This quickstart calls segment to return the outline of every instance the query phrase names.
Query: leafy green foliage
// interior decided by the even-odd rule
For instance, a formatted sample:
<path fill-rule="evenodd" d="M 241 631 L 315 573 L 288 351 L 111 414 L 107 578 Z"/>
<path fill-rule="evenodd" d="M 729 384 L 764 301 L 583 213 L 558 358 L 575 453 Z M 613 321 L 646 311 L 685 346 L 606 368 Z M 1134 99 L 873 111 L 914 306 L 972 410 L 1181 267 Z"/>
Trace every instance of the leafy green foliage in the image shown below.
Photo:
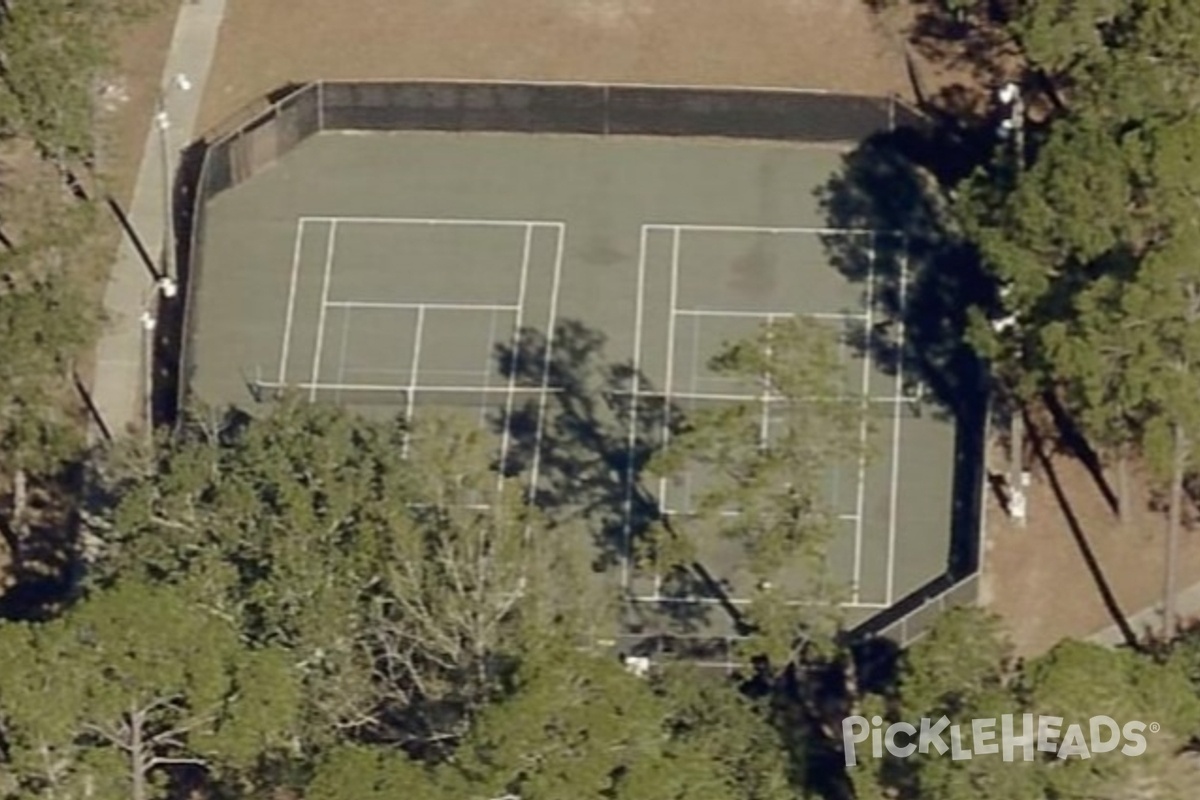
<path fill-rule="evenodd" d="M 1184 778 L 1190 768 L 1178 748 L 1200 729 L 1200 705 L 1191 678 L 1188 651 L 1181 649 L 1176 659 L 1164 662 L 1140 653 L 1068 641 L 1043 656 L 1024 663 L 1013 661 L 997 620 L 975 609 L 948 613 L 905 655 L 896 694 L 866 702 L 867 712 L 919 726 L 923 718 L 935 723 L 944 716 L 960 726 L 963 749 L 976 750 L 972 720 L 998 720 L 1011 714 L 1014 733 L 1036 733 L 1039 717 L 1062 717 L 1054 742 L 1061 745 L 1070 726 L 1078 724 L 1086 742 L 1091 742 L 1090 719 L 1107 715 L 1120 727 L 1131 721 L 1156 722 L 1162 729 L 1146 735 L 1147 753 L 1129 757 L 1117 751 L 1092 753 L 1089 758 L 1057 758 L 1055 753 L 1037 752 L 1026 762 L 1022 746 L 1015 747 L 1013 761 L 1005 761 L 1003 751 L 955 760 L 950 752 L 915 753 L 907 759 L 871 759 L 869 743 L 858 744 L 859 764 L 852 775 L 859 797 L 886 797 L 897 791 L 915 796 L 965 800 L 969 798 L 1043 798 L 1125 796 L 1128 792 L 1157 791 L 1159 797 L 1181 799 L 1190 795 Z M 993 744 L 1002 745 L 1002 722 L 996 723 Z M 1022 715 L 1031 713 L 1034 727 L 1026 730 Z M 949 746 L 951 735 L 946 729 L 941 738 Z"/>
<path fill-rule="evenodd" d="M 634 800 L 673 800 L 701 796 L 717 800 L 794 798 L 776 733 L 728 687 L 693 674 L 668 672 L 649 681 L 630 676 L 615 662 L 550 644 L 517 674 L 514 695 L 488 708 L 463 742 L 453 762 L 428 770 L 402 757 L 355 748 L 337 750 L 319 766 L 307 796 L 321 800 L 386 797 L 403 787 L 404 796 L 425 799 L 514 796 L 529 800 L 550 800 L 563 797 Z"/>
<path fill-rule="evenodd" d="M 146 786 L 154 770 L 185 762 L 244 767 L 294 734 L 299 690 L 293 672 L 271 651 L 245 651 L 234 627 L 213 615 L 196 611 L 180 591 L 126 582 L 95 596 L 54 622 L 33 626 L 10 624 L 0 626 L 0 706 L 18 797 L 81 792 L 84 786 L 96 786 L 102 795 L 131 795 L 137 800 L 159 795 Z"/>
<path fill-rule="evenodd" d="M 1001 290 L 1005 326 L 975 325 L 974 340 L 1009 390 L 1027 401 L 1043 391 L 1056 394 L 1097 448 L 1125 463 L 1133 454 L 1145 453 L 1171 490 L 1171 543 L 1178 539 L 1183 477 L 1194 468 L 1194 443 L 1200 434 L 1194 399 L 1200 387 L 1196 377 L 1197 270 L 1192 256 L 1200 239 L 1195 216 L 1200 176 L 1195 154 L 1200 140 L 1192 111 L 1200 94 L 1200 14 L 1193 3 L 1165 0 L 1126 3 L 1041 1 L 1024 4 L 1013 27 L 1031 59 L 1047 70 L 1067 98 L 1068 112 L 1052 119 L 1047 131 L 1034 133 L 1033 163 L 1024 163 L 1028 153 L 999 152 L 997 167 L 979 172 L 965 186 L 957 206 L 965 235 L 977 246 Z"/>
<path fill-rule="evenodd" d="M 803 622 L 827 634 L 836 623 L 833 608 L 843 588 L 831 579 L 826 557 L 836 520 L 827 495 L 828 477 L 835 467 L 865 458 L 862 435 L 867 424 L 862 399 L 846 388 L 838 353 L 838 336 L 827 326 L 803 317 L 772 322 L 744 341 L 730 343 L 709 364 L 716 373 L 745 384 L 758 384 L 773 397 L 769 422 L 764 429 L 762 404 L 736 403 L 692 413 L 684 430 L 652 468 L 662 474 L 690 468 L 705 476 L 694 517 L 672 523 L 674 534 L 688 540 L 714 530 L 744 546 L 750 572 L 761 586 L 779 580 L 780 570 L 803 571 L 808 583 L 806 599 L 813 601 Z M 761 636 L 752 647 L 764 647 L 781 663 L 787 663 L 801 621 L 789 601 L 766 590 L 748 611 Z"/>
<path fill-rule="evenodd" d="M 197 425 L 156 449 L 153 457 L 112 481 L 122 499 L 112 516 L 103 566 L 110 575 L 139 575 L 144 580 L 182 585 L 201 605 L 231 619 L 251 643 L 285 647 L 304 676 L 312 710 L 332 730 L 356 730 L 416 741 L 453 741 L 474 709 L 494 692 L 497 680 L 522 647 L 524 631 L 553 627 L 583 600 L 547 526 L 526 503 L 518 480 L 500 480 L 490 466 L 492 439 L 474 427 L 431 416 L 408 432 L 397 422 L 373 422 L 325 407 L 287 404 L 267 419 L 220 431 Z"/>
<path fill-rule="evenodd" d="M 112 42 L 119 25 L 157 6 L 159 0 L 99 0 L 82 4 L 73 0 L 39 0 L 35 2 L 13 1 L 0 7 L 0 137 L 21 137 L 35 142 L 43 153 L 58 161 L 90 157 L 96 131 L 94 92 L 100 73 L 112 63 Z"/>
<path fill-rule="evenodd" d="M 69 399 L 71 366 L 80 348 L 90 339 L 96 328 L 96 314 L 88 312 L 78 276 L 88 263 L 77 245 L 93 242 L 93 210 L 86 207 L 65 210 L 60 207 L 49 211 L 58 215 L 39 224 L 10 251 L 0 251 L 0 341 L 5 351 L 0 366 L 0 445 L 8 455 L 7 470 L 51 471 L 76 453 L 80 444 L 78 423 L 68 413 L 76 404 Z"/>

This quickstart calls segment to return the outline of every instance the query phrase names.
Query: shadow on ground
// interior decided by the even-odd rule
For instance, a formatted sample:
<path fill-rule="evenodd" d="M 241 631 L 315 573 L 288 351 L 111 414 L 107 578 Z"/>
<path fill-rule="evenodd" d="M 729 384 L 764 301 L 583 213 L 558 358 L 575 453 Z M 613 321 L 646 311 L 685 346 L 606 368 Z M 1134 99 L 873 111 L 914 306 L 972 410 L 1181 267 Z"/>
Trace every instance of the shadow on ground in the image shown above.
<path fill-rule="evenodd" d="M 80 522 L 77 511 L 78 493 L 82 484 L 82 469 L 76 464 L 67 464 L 59 472 L 30 479 L 24 513 L 18 521 L 12 492 L 0 493 L 0 553 L 6 562 L 0 572 L 0 619 L 28 621 L 43 620 L 52 617 L 75 599 L 83 566 L 81 555 Z"/>

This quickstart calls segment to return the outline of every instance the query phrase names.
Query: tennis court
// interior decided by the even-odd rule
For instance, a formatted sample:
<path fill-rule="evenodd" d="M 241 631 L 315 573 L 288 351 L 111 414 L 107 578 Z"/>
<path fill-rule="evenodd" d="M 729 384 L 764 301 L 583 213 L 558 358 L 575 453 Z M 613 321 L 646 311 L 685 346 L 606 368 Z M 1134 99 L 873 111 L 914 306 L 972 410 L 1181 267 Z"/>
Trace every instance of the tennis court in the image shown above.
<path fill-rule="evenodd" d="M 326 133 L 310 138 L 263 172 L 209 202 L 192 300 L 189 393 L 209 403 L 251 406 L 285 388 L 316 402 L 343 403 L 368 413 L 415 418 L 431 407 L 451 411 L 496 432 L 500 461 L 530 484 L 531 495 L 560 509 L 564 533 L 596 551 L 596 572 L 633 604 L 651 607 L 663 618 L 686 616 L 695 631 L 722 631 L 722 608 L 747 602 L 754 589 L 738 544 L 715 535 L 699 539 L 699 559 L 714 583 L 675 585 L 655 566 L 629 558 L 652 516 L 689 513 L 704 482 L 697 474 L 655 479 L 641 472 L 649 453 L 666 446 L 688 410 L 725 403 L 752 403 L 760 416 L 759 435 L 769 441 L 777 399 L 752 382 L 732 380 L 711 370 L 709 360 L 726 343 L 797 314 L 819 320 L 839 342 L 847 392 L 869 399 L 860 435 L 873 454 L 869 460 L 841 465 L 829 479 L 829 496 L 839 518 L 831 559 L 851 623 L 868 617 L 944 573 L 949 558 L 955 427 L 926 411 L 921 389 L 892 357 L 903 345 L 904 320 L 886 312 L 877 292 L 904 292 L 908 269 L 903 236 L 894 232 L 828 229 L 815 190 L 839 168 L 843 148 L 777 142 L 413 131 L 385 133 Z M 830 263 L 829 248 L 848 239 L 868 258 L 864 279 L 851 281 Z M 804 577 L 781 563 L 778 584 L 799 598 L 804 596 Z"/>

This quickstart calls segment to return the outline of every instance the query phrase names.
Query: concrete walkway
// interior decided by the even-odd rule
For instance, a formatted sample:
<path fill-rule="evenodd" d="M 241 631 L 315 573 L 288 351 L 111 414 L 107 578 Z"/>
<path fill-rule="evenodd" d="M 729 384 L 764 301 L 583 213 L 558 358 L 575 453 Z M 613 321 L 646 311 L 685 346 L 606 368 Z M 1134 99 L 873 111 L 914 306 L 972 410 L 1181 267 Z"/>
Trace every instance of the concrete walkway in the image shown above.
<path fill-rule="evenodd" d="M 192 141 L 208 75 L 216 49 L 220 24 L 225 10 L 226 0 L 183 0 L 164 68 L 161 108 L 166 111 L 169 122 L 165 159 L 158 125 L 153 121 L 147 135 L 131 205 L 126 211 L 130 225 L 137 233 L 146 252 L 158 259 L 152 269 L 161 273 L 167 237 L 165 192 L 177 164 L 179 152 Z M 145 420 L 148 363 L 147 336 L 140 317 L 153 305 L 155 289 L 154 273 L 128 235 L 123 237 L 103 300 L 109 323 L 98 345 L 92 399 L 108 431 L 115 436 L 142 428 Z M 185 75 L 190 86 L 186 92 L 174 83 L 175 75 Z"/>
<path fill-rule="evenodd" d="M 1129 616 L 1128 623 L 1134 634 L 1144 639 L 1148 633 L 1158 635 L 1162 625 L 1162 607 L 1160 602 Z M 1200 618 L 1200 584 L 1196 584 L 1180 592 L 1176 599 L 1176 615 L 1183 623 Z M 1114 624 L 1087 637 L 1087 641 L 1116 646 L 1126 644 L 1121 628 Z"/>

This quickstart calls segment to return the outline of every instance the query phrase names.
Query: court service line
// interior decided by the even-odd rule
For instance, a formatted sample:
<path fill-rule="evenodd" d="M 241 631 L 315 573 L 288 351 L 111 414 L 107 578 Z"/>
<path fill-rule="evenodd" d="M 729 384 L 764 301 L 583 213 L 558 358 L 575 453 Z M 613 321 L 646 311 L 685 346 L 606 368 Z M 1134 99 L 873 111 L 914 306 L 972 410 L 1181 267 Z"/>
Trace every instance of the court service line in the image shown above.
<path fill-rule="evenodd" d="M 540 220 L 468 218 L 439 218 L 360 216 L 304 216 L 300 219 L 306 221 L 357 224 L 390 224 L 436 226 L 490 226 L 532 228 L 530 227 L 561 225 L 562 221 L 550 220 Z"/>
<path fill-rule="evenodd" d="M 345 382 L 346 376 L 346 360 L 350 338 L 351 320 L 352 316 L 348 311 L 344 311 L 342 318 L 341 344 L 340 345 L 337 365 L 337 382 L 340 384 Z"/>
<path fill-rule="evenodd" d="M 410 379 L 407 389 L 405 416 L 406 427 L 404 436 L 402 457 L 407 458 L 411 434 L 420 364 L 425 318 L 425 309 L 421 306 L 418 310 L 414 328 L 414 340 L 411 358 L 410 373 Z"/>
<path fill-rule="evenodd" d="M 635 307 L 635 318 L 633 342 L 631 386 L 629 412 L 629 433 L 627 459 L 624 537 L 625 556 L 621 561 L 622 591 L 627 593 L 629 586 L 629 563 L 632 557 L 632 522 L 635 472 L 634 455 L 637 445 L 638 423 L 638 399 L 640 395 L 640 370 L 643 327 L 646 254 L 647 246 L 647 229 L 644 225 L 640 231 Z"/>
<path fill-rule="evenodd" d="M 770 373 L 768 372 L 762 376 L 763 390 L 759 399 L 761 406 L 760 437 L 760 450 L 767 450 L 770 433 L 770 407 L 772 398 Z M 766 319 L 765 346 L 765 355 L 768 366 L 773 355 L 771 343 L 773 315 L 768 315 Z"/>
<path fill-rule="evenodd" d="M 897 357 L 895 395 L 897 399 L 894 406 L 892 440 L 893 452 L 890 491 L 889 530 L 887 551 L 888 567 L 886 575 L 886 590 L 885 597 L 889 606 L 893 603 L 894 595 L 894 583 L 897 515 L 898 511 L 899 468 L 901 429 L 901 403 L 903 398 L 904 364 L 904 355 L 906 331 L 905 321 L 906 305 L 908 258 L 906 240 L 901 255 L 898 303 L 899 344 Z"/>
<path fill-rule="evenodd" d="M 513 359 L 508 380 L 503 428 L 501 436 L 497 491 L 501 492 L 504 482 L 511 436 L 512 412 L 515 400 L 515 392 L 517 377 L 517 362 L 527 289 L 532 247 L 533 225 L 526 225 L 525 230 L 517 302 L 518 307 L 515 313 L 514 326 L 511 343 Z"/>
<path fill-rule="evenodd" d="M 491 387 L 491 371 L 493 355 L 493 344 L 496 340 L 497 312 L 493 311 L 490 315 L 489 332 L 486 340 L 485 349 L 487 353 L 483 373 L 484 378 L 479 419 L 480 428 L 486 428 L 487 412 L 486 398 L 488 391 Z"/>
<path fill-rule="evenodd" d="M 556 229 L 557 235 L 555 262 L 551 290 L 551 298 L 548 316 L 543 372 L 540 386 L 541 392 L 538 407 L 538 418 L 530 476 L 529 499 L 534 500 L 537 495 L 537 486 L 540 474 L 541 449 L 544 435 L 546 409 L 549 396 L 549 385 L 557 320 L 561 273 L 565 247 L 565 226 L 561 225 Z"/>
<path fill-rule="evenodd" d="M 818 402 L 845 401 L 845 396 L 809 396 L 797 398 L 790 398 L 780 395 L 770 395 L 767 399 L 760 395 L 694 392 L 675 392 L 668 396 L 661 392 L 640 392 L 639 397 L 665 400 L 729 402 L 736 403 L 757 403 L 765 401 L 774 404 L 784 404 L 790 402 Z M 874 404 L 890 404 L 900 402 L 914 402 L 918 399 L 910 396 L 888 396 L 867 397 L 865 401 Z M 615 392 L 615 396 L 628 396 L 630 392 Z M 862 398 L 855 401 L 862 402 Z"/>
<path fill-rule="evenodd" d="M 793 318 L 797 316 L 833 320 L 863 320 L 868 317 L 864 314 L 857 314 L 822 312 L 802 312 L 798 314 L 793 312 L 770 312 L 727 310 L 698 308 L 682 308 L 676 310 L 676 314 L 687 317 L 749 318 L 756 319 Z"/>
<path fill-rule="evenodd" d="M 672 242 L 668 324 L 666 348 L 666 361 L 663 393 L 666 399 L 663 412 L 661 444 L 664 452 L 670 444 L 671 399 L 674 382 L 674 364 L 677 317 L 676 311 L 678 304 L 681 239 L 681 232 L 678 228 L 673 231 Z M 659 479 L 659 502 L 665 502 L 667 498 L 668 478 L 664 476 Z M 662 577 L 656 561 L 654 572 L 655 595 L 661 590 Z"/>
<path fill-rule="evenodd" d="M 305 222 L 301 218 L 296 225 L 291 272 L 284 326 L 283 336 L 278 374 L 278 381 L 283 384 L 286 380 L 286 375 L 288 360 L 290 356 L 290 343 L 293 324 L 298 281 L 299 268 L 302 251 Z"/>
<path fill-rule="evenodd" d="M 694 232 L 735 233 L 792 234 L 840 235 L 872 235 L 880 232 L 869 228 L 792 227 L 714 224 L 649 223 L 645 227 L 653 229 L 664 229 Z"/>
<path fill-rule="evenodd" d="M 692 316 L 691 346 L 692 356 L 690 367 L 690 379 L 687 392 L 693 394 L 699 391 L 698 383 L 701 366 L 700 356 L 701 344 L 701 317 Z M 693 489 L 692 473 L 689 469 L 683 476 L 683 494 L 686 503 L 690 505 L 692 501 Z M 736 385 L 737 379 L 724 379 Z"/>
<path fill-rule="evenodd" d="M 452 385 L 418 385 L 412 387 L 408 384 L 356 384 L 316 383 L 306 382 L 287 384 L 265 381 L 258 384 L 261 389 L 280 389 L 324 390 L 338 392 L 369 391 L 374 392 L 390 392 L 400 394 L 406 393 L 412 388 L 417 392 L 434 392 L 460 394 L 509 394 L 508 387 L 488 387 Z M 516 387 L 511 392 L 516 395 L 530 394 L 535 395 L 542 393 L 540 389 Z M 552 394 L 558 393 L 563 390 L 553 387 L 546 390 Z"/>
<path fill-rule="evenodd" d="M 326 322 L 328 296 L 332 273 L 337 234 L 337 222 L 331 222 L 328 237 L 320 306 L 317 331 L 312 363 L 311 378 L 310 402 L 315 402 L 324 340 L 324 330 Z"/>
<path fill-rule="evenodd" d="M 516 311 L 517 307 L 513 305 L 445 303 L 435 302 L 387 302 L 344 300 L 331 300 L 326 302 L 326 306 L 356 309 L 379 309 L 412 310 L 422 309 L 431 310 L 497 312 L 504 311 L 509 312 Z"/>
<path fill-rule="evenodd" d="M 875 276 L 875 254 L 874 237 L 869 242 L 869 253 L 866 289 L 865 351 L 861 375 L 862 420 L 860 427 L 860 455 L 859 459 L 857 497 L 856 501 L 858 518 L 855 527 L 855 542 L 852 591 L 853 602 L 859 602 L 861 597 L 862 543 L 863 538 L 869 417 L 867 410 L 871 368 L 872 364 L 871 347 L 873 331 L 874 284 Z"/>
<path fill-rule="evenodd" d="M 744 512 L 739 509 L 723 509 L 715 512 L 717 517 L 730 519 L 740 517 Z M 695 512 L 688 512 L 670 508 L 662 508 L 661 513 L 665 516 L 676 516 L 683 517 L 696 516 Z M 856 521 L 859 517 L 855 514 L 839 514 L 835 517 L 840 521 Z"/>

